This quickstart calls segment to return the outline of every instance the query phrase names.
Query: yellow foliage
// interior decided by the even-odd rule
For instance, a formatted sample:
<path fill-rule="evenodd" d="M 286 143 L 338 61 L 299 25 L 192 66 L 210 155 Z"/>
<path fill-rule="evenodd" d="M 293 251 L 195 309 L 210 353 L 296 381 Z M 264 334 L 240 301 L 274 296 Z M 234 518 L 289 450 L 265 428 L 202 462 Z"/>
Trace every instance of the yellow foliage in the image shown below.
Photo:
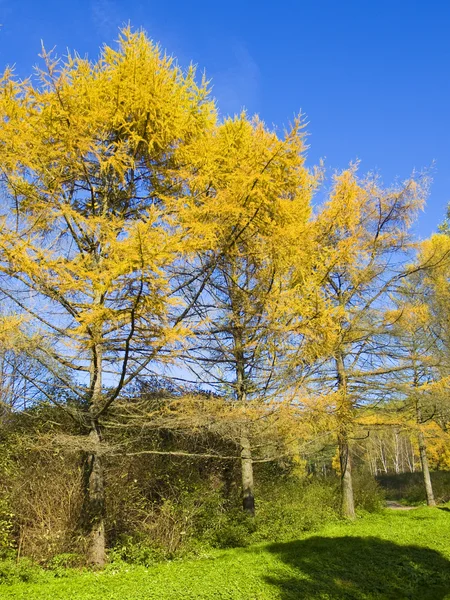
<path fill-rule="evenodd" d="M 91 382 L 102 382 L 95 373 L 103 371 L 102 360 L 119 377 L 121 366 L 129 368 L 130 341 L 150 357 L 162 347 L 173 344 L 184 337 L 187 331 L 168 315 L 181 301 L 173 294 L 169 266 L 202 247 L 203 242 L 196 229 L 196 218 L 189 181 L 198 163 L 199 139 L 211 136 L 216 127 L 216 110 L 205 81 L 197 82 L 194 67 L 184 72 L 140 31 L 122 30 L 117 48 L 104 47 L 96 63 L 72 54 L 60 62 L 44 51 L 45 69 L 38 71 L 37 79 L 20 81 L 7 69 L 0 80 L 0 154 L 2 181 L 12 214 L 2 218 L 0 234 L 0 272 L 13 282 L 9 297 L 27 317 L 32 330 L 59 348 L 51 357 L 72 368 L 90 373 Z M 71 390 L 86 396 L 70 383 L 70 376 L 61 375 Z"/>
<path fill-rule="evenodd" d="M 16 349 L 22 345 L 23 335 L 21 329 L 25 318 L 14 315 L 0 316 L 0 347 L 2 351 L 10 349 Z"/>

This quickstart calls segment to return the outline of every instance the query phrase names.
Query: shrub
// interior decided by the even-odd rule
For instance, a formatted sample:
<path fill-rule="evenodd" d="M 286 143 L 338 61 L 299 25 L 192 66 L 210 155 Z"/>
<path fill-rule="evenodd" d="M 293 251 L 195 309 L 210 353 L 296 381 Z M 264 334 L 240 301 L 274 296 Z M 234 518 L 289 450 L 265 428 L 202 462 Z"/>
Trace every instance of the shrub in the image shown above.
<path fill-rule="evenodd" d="M 164 559 L 167 555 L 162 548 L 152 545 L 150 540 L 146 539 L 138 539 L 131 536 L 123 536 L 117 542 L 115 546 L 109 553 L 109 559 L 111 563 L 123 562 L 140 565 L 148 567 Z"/>
<path fill-rule="evenodd" d="M 227 513 L 212 530 L 209 539 L 212 546 L 218 548 L 247 547 L 253 540 L 254 535 L 258 528 L 257 520 L 247 515 L 241 510 L 235 510 Z"/>
<path fill-rule="evenodd" d="M 30 559 L 24 558 L 17 560 L 11 558 L 0 561 L 0 584 L 12 584 L 20 582 L 30 582 L 36 579 L 36 578 L 39 573 L 39 569 L 34 565 Z"/>
<path fill-rule="evenodd" d="M 22 459 L 18 472 L 11 485 L 11 504 L 14 508 L 14 516 L 22 553 L 41 563 L 47 563 L 53 556 L 77 550 L 77 531 L 82 502 L 81 491 L 81 473 L 78 456 L 57 454 L 49 449 L 42 451 L 28 451 L 26 460 Z"/>
<path fill-rule="evenodd" d="M 12 450 L 5 444 L 0 444 L 0 558 L 6 558 L 14 547 L 13 528 L 14 530 L 14 514 L 11 508 L 11 500 L 7 482 L 12 478 L 16 471 L 15 466 L 10 456 Z"/>
<path fill-rule="evenodd" d="M 371 513 L 378 512 L 384 508 L 385 504 L 385 495 L 384 491 L 377 481 L 369 471 L 365 470 L 358 470 L 353 473 L 353 483 L 355 507 Z"/>
<path fill-rule="evenodd" d="M 14 547 L 14 543 L 12 535 L 14 514 L 10 511 L 9 498 L 5 497 L 0 499 L 0 558 L 6 558 L 10 552 Z"/>
<path fill-rule="evenodd" d="M 257 517 L 258 529 L 254 537 L 258 541 L 268 540 L 279 541 L 300 536 L 303 532 L 315 529 L 330 520 L 336 519 L 338 515 L 337 488 L 337 482 L 336 478 L 320 479 L 308 477 L 302 478 L 293 477 L 280 480 L 278 484 L 267 486 L 261 491 L 257 507 Z"/>
<path fill-rule="evenodd" d="M 78 553 L 62 553 L 52 557 L 47 563 L 47 567 L 52 570 L 70 569 L 79 568 L 83 566 L 85 561 L 84 556 Z"/>

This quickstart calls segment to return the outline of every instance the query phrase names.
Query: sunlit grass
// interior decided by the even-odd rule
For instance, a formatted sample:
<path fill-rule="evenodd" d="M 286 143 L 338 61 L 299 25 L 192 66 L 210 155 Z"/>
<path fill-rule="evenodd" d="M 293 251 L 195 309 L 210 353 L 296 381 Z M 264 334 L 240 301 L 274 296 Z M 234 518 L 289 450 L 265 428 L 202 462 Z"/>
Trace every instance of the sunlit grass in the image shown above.
<path fill-rule="evenodd" d="M 335 523 L 303 538 L 282 543 L 261 545 L 224 551 L 216 551 L 200 558 L 162 563 L 149 568 L 111 565 L 103 573 L 64 573 L 58 578 L 48 573 L 39 575 L 37 581 L 0 587 L 0 597 L 4 599 L 49 600 L 71 599 L 88 600 L 123 600 L 234 599 L 238 600 L 269 599 L 293 600 L 298 599 L 390 599 L 439 600 L 450 599 L 450 510 L 420 508 L 412 511 L 389 511 L 361 518 L 353 523 Z"/>

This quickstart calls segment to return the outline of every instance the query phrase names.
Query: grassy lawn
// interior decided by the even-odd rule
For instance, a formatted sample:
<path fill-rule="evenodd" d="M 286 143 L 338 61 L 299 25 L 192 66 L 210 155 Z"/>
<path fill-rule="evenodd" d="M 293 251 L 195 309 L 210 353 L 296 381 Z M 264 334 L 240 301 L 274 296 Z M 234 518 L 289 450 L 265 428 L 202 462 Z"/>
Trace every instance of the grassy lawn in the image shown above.
<path fill-rule="evenodd" d="M 258 545 L 247 548 L 215 552 L 204 558 L 163 563 L 150 568 L 132 567 L 115 572 L 110 566 L 104 573 L 81 573 L 59 578 L 44 573 L 36 582 L 0 586 L 0 598 L 32 600 L 178 600 L 201 599 L 242 600 L 265 599 L 295 600 L 302 599 L 392 599 L 435 600 L 450 599 L 450 509 L 433 509 L 422 508 L 411 511 L 389 511 L 359 519 L 354 523 L 341 523 L 330 525 L 301 539 L 282 543 Z"/>

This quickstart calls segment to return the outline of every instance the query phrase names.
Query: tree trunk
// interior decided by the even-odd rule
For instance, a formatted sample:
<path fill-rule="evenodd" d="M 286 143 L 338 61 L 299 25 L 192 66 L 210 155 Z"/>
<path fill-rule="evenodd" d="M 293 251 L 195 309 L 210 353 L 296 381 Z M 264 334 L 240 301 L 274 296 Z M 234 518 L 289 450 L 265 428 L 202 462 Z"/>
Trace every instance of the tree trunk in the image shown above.
<path fill-rule="evenodd" d="M 420 403 L 416 401 L 416 416 L 418 427 L 419 425 L 418 438 L 419 452 L 426 494 L 427 502 L 427 506 L 435 506 L 436 504 L 434 497 L 431 480 L 428 461 L 425 437 L 421 428 L 422 420 L 422 415 Z"/>
<path fill-rule="evenodd" d="M 424 482 L 426 494 L 427 502 L 427 506 L 435 506 L 436 504 L 434 497 L 430 473 L 427 454 L 426 445 L 425 439 L 422 431 L 419 431 L 418 437 L 419 449 L 420 458 Z"/>
<path fill-rule="evenodd" d="M 408 438 L 407 443 L 408 445 L 406 449 L 406 457 L 408 465 L 408 467 L 411 473 L 415 473 L 415 463 L 414 448 L 413 446 L 410 438 Z"/>
<path fill-rule="evenodd" d="M 348 432 L 346 424 L 351 418 L 352 407 L 347 395 L 347 376 L 343 357 L 340 353 L 336 359 L 338 387 L 342 394 L 342 398 L 339 412 L 339 416 L 341 420 L 340 431 L 338 435 L 338 440 L 341 476 L 341 507 L 342 515 L 349 519 L 355 519 L 355 515 L 351 465 L 351 460 L 349 451 Z"/>
<path fill-rule="evenodd" d="M 105 483 L 101 449 L 102 441 L 101 431 L 97 416 L 97 411 L 101 405 L 102 391 L 102 346 L 98 343 L 94 345 L 90 371 L 90 383 L 91 395 L 90 415 L 91 427 L 89 435 L 90 444 L 85 492 L 86 526 L 89 544 L 88 551 L 88 559 L 90 564 L 100 568 L 106 564 L 106 546 L 105 523 L 106 508 L 105 493 Z M 100 337 L 99 332 L 94 333 Z"/>
<path fill-rule="evenodd" d="M 388 468 L 386 456 L 384 447 L 384 443 L 382 439 L 380 437 L 379 441 L 380 461 L 383 467 L 384 472 L 387 474 L 388 472 Z"/>
<path fill-rule="evenodd" d="M 249 432 L 247 424 L 241 425 L 240 439 L 241 457 L 242 493 L 242 501 L 243 511 L 249 516 L 254 517 L 255 511 L 253 465 Z M 236 327 L 234 335 L 236 366 L 236 397 L 239 404 L 244 405 L 247 399 L 246 386 L 245 363 L 241 333 L 240 329 Z"/>
<path fill-rule="evenodd" d="M 339 452 L 341 475 L 341 492 L 342 496 L 341 507 L 342 515 L 346 518 L 354 520 L 355 518 L 354 497 L 353 492 L 351 465 L 351 460 L 349 450 L 348 435 L 343 431 L 339 436 Z"/>
<path fill-rule="evenodd" d="M 87 525 L 89 541 L 88 556 L 89 563 L 97 567 L 103 567 L 106 562 L 105 512 L 106 505 L 105 500 L 105 485 L 102 458 L 100 452 L 101 437 L 97 423 L 92 428 L 89 437 L 94 449 L 88 459 L 87 504 L 86 508 L 87 512 Z"/>
<path fill-rule="evenodd" d="M 396 474 L 400 474 L 400 465 L 401 455 L 400 457 L 401 452 L 399 436 L 399 434 L 398 430 L 394 430 L 394 468 Z"/>
<path fill-rule="evenodd" d="M 254 485 L 253 474 L 253 466 L 250 442 L 247 436 L 244 433 L 241 437 L 241 457 L 242 479 L 242 492 L 243 508 L 244 512 L 253 517 L 255 513 Z"/>

